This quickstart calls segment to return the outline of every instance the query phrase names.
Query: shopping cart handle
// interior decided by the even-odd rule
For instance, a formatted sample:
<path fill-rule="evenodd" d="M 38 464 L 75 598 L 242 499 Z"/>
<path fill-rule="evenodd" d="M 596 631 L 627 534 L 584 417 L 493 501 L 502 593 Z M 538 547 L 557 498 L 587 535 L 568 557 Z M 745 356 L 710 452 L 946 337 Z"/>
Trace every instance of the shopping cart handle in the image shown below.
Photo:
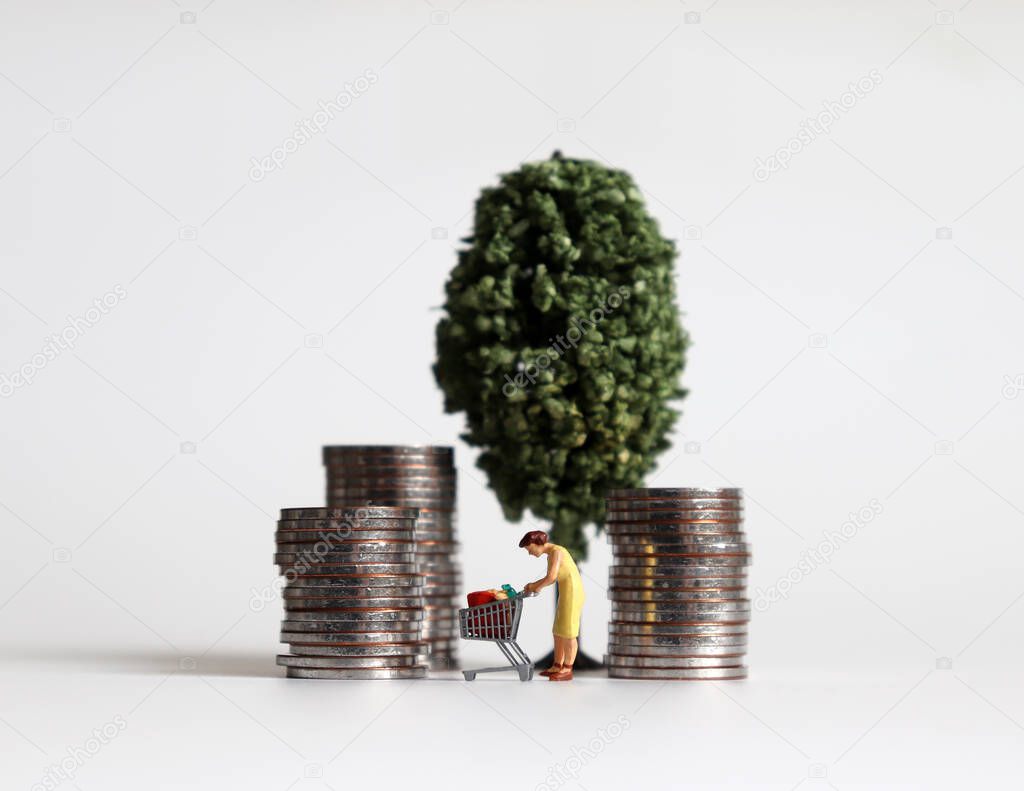
<path fill-rule="evenodd" d="M 536 591 L 528 592 L 524 590 L 518 594 L 520 598 L 531 598 L 535 597 L 539 594 Z"/>

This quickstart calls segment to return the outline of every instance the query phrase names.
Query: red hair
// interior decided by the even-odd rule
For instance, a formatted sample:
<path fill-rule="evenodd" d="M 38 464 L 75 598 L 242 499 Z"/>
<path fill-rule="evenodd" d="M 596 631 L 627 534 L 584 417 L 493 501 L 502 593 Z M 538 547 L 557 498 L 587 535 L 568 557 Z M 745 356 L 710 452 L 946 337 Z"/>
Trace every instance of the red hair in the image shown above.
<path fill-rule="evenodd" d="M 523 548 L 529 545 L 543 545 L 548 543 L 548 536 L 546 532 L 535 530 L 526 533 L 519 542 L 519 547 Z"/>

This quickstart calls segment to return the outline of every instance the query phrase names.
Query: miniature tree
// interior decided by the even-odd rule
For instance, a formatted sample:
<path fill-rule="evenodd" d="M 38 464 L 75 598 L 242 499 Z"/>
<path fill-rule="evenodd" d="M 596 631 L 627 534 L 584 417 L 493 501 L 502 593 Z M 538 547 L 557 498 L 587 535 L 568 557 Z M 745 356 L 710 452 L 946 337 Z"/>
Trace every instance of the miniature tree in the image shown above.
<path fill-rule="evenodd" d="M 678 384 L 688 342 L 676 303 L 673 268 L 676 245 L 661 235 L 630 175 L 589 160 L 566 159 L 556 152 L 550 160 L 528 164 L 502 176 L 498 185 L 483 190 L 476 204 L 474 228 L 446 285 L 445 314 L 436 328 L 437 360 L 433 371 L 445 397 L 445 411 L 466 413 L 466 442 L 482 449 L 477 465 L 484 470 L 508 520 L 519 521 L 526 509 L 550 523 L 552 540 L 567 547 L 578 559 L 586 558 L 585 524 L 603 525 L 605 493 L 611 488 L 640 486 L 669 442 L 668 435 L 679 414 L 668 403 L 686 396 Z"/>

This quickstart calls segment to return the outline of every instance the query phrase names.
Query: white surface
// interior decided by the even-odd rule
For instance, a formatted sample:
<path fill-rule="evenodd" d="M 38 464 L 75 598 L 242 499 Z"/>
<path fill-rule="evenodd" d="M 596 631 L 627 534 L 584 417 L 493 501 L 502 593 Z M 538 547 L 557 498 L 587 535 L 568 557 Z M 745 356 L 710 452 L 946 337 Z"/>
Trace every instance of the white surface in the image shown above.
<path fill-rule="evenodd" d="M 25 788 L 117 715 L 127 727 L 74 775 L 80 790 L 243 786 L 283 791 L 316 762 L 333 789 L 362 782 L 529 789 L 622 714 L 631 726 L 578 773 L 581 788 L 622 788 L 642 773 L 655 785 L 957 789 L 1016 777 L 1024 709 L 1018 659 L 1022 640 L 1020 439 L 1024 388 L 1020 143 L 1024 129 L 1024 9 L 1008 0 L 974 0 L 948 18 L 930 2 L 882 3 L 491 2 L 281 3 L 217 0 L 184 24 L 185 1 L 32 4 L 0 1 L 0 331 L 0 373 L 15 372 L 73 317 L 120 284 L 127 297 L 0 405 L 0 524 L 8 560 L 0 588 L 0 777 L 5 788 Z M 443 283 L 479 189 L 524 158 L 546 157 L 556 146 L 568 155 L 601 157 L 634 173 L 666 233 L 680 240 L 679 293 L 693 341 L 681 427 L 652 485 L 743 485 L 748 495 L 753 590 L 767 590 L 795 568 L 791 593 L 753 618 L 749 682 L 666 686 L 582 678 L 571 686 L 505 681 L 344 684 L 286 682 L 273 664 L 279 608 L 250 609 L 251 592 L 272 583 L 272 524 L 277 508 L 322 503 L 324 442 L 457 443 L 462 418 L 444 415 L 429 367 Z M 467 590 L 540 575 L 514 543 L 533 523 L 506 525 L 466 446 L 459 445 L 461 537 Z M 263 157 L 368 68 L 379 78 L 334 121 L 259 183 L 249 180 L 250 159 Z M 765 182 L 754 166 L 799 133 L 803 122 L 876 68 L 881 82 Z M 596 541 L 588 564 L 584 636 L 592 653 L 603 651 L 607 546 Z M 873 502 L 880 512 L 808 573 L 803 554 Z M 534 655 L 547 650 L 550 601 L 537 601 L 523 624 L 523 644 Z M 484 644 L 463 651 L 467 664 L 493 664 L 497 652 Z"/>

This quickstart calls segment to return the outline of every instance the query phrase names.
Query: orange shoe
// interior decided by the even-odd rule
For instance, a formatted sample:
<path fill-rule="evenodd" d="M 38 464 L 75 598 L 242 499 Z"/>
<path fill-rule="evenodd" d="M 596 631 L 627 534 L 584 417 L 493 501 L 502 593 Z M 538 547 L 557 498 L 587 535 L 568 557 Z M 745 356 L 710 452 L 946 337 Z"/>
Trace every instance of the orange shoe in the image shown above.
<path fill-rule="evenodd" d="M 540 672 L 539 675 L 549 677 L 560 672 L 563 666 L 556 663 L 550 668 L 546 670 Z"/>
<path fill-rule="evenodd" d="M 561 670 L 548 676 L 548 681 L 573 681 L 573 671 L 571 666 L 562 666 Z"/>

